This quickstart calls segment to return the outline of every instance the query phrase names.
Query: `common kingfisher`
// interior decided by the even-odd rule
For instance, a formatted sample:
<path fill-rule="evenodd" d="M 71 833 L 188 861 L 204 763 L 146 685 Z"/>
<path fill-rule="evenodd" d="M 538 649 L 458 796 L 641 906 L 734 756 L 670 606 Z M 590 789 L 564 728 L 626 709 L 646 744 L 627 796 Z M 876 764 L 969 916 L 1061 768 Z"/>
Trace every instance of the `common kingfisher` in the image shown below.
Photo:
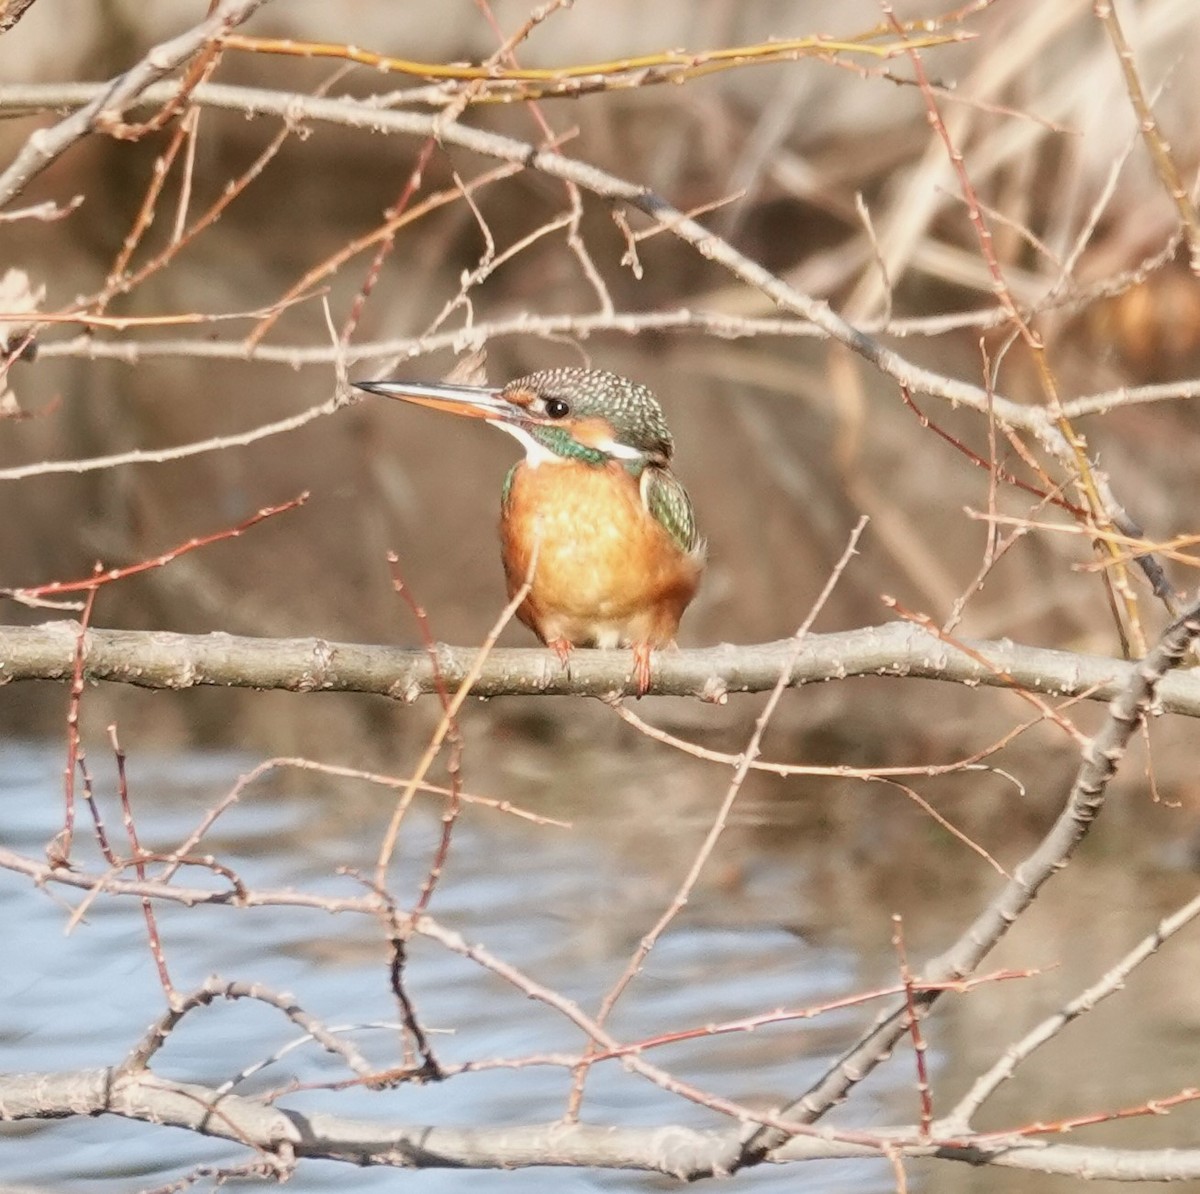
<path fill-rule="evenodd" d="M 452 384 L 418 384 L 386 380 L 354 383 L 361 390 L 487 421 L 519 440 L 526 455 L 505 477 L 501 505 L 502 558 L 510 599 L 528 582 L 530 587 L 516 614 L 566 665 L 571 647 L 633 647 L 634 676 L 639 696 L 650 689 L 650 651 L 673 642 L 681 617 L 697 590 L 705 560 L 705 544 L 698 534 L 691 500 L 670 468 L 673 441 L 659 403 L 649 389 L 613 372 L 569 367 L 534 372 L 499 387 Z"/>

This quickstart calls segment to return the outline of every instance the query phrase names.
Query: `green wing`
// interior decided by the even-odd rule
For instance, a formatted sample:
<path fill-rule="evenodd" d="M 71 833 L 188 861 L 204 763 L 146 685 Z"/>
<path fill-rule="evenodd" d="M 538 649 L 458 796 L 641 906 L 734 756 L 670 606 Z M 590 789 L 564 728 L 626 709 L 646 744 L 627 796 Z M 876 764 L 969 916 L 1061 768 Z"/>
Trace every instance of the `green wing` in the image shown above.
<path fill-rule="evenodd" d="M 517 472 L 520 467 L 520 462 L 512 466 L 506 475 L 503 483 L 501 497 L 501 507 L 502 511 L 507 509 L 512 488 Z"/>
<path fill-rule="evenodd" d="M 649 465 L 643 472 L 640 481 L 642 499 L 648 512 L 664 527 L 683 551 L 693 554 L 703 551 L 703 542 L 698 534 L 692 504 L 685 489 L 669 470 Z"/>

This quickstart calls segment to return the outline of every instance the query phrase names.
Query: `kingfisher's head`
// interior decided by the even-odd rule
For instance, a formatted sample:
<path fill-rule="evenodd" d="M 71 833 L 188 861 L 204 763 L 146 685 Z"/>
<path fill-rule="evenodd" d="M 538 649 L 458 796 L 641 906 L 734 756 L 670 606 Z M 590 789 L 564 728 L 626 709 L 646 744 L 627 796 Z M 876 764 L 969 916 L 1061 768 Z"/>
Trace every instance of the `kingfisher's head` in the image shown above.
<path fill-rule="evenodd" d="M 359 389 L 461 415 L 485 419 L 522 441 L 531 465 L 559 459 L 601 465 L 616 459 L 636 472 L 647 465 L 666 465 L 672 456 L 673 442 L 660 406 L 649 389 L 613 372 L 568 367 L 534 372 L 514 380 L 500 388 L 443 383 L 431 384 L 379 381 L 354 383 Z"/>

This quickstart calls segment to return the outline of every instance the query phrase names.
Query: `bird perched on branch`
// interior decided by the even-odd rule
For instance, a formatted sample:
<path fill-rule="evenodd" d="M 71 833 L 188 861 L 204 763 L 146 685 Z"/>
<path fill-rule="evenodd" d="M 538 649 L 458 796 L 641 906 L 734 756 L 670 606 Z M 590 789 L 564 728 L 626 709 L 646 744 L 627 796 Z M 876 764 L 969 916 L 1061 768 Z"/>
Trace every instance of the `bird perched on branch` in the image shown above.
<path fill-rule="evenodd" d="M 658 402 L 648 388 L 608 371 L 561 367 L 517 378 L 503 387 L 375 381 L 354 383 L 361 390 L 464 416 L 483 419 L 518 439 L 527 453 L 504 480 L 501 509 L 502 557 L 510 599 L 528 582 L 529 588 L 516 616 L 566 663 L 572 647 L 633 647 L 634 677 L 639 696 L 650 689 L 651 649 L 672 643 L 683 612 L 696 593 L 704 565 L 705 546 L 698 534 L 689 496 L 669 468 L 674 444 Z"/>

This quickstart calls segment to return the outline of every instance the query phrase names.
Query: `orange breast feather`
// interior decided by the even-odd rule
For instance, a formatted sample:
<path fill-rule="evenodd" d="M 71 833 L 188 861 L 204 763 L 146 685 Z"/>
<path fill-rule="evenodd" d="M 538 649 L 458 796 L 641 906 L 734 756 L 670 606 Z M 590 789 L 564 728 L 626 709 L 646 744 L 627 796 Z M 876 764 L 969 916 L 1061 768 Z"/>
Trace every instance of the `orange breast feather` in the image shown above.
<path fill-rule="evenodd" d="M 682 613 L 696 592 L 703 565 L 701 556 L 685 553 L 644 507 L 636 480 L 617 462 L 598 468 L 577 461 L 516 467 L 502 516 L 503 557 L 510 597 L 525 583 L 537 548 L 531 589 L 517 616 L 545 642 L 563 639 L 577 646 L 663 645 L 673 640 Z"/>

